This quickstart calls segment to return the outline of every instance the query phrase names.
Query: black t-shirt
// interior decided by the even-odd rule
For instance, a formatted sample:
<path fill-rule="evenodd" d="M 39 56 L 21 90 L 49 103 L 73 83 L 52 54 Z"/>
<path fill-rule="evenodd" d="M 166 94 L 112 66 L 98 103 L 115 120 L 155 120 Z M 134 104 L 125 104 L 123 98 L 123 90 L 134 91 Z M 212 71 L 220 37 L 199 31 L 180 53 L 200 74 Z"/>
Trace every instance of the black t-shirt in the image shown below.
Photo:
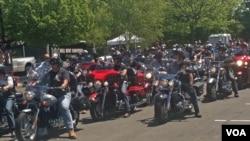
<path fill-rule="evenodd" d="M 204 52 L 206 51 L 202 52 L 202 54 L 204 57 L 208 57 L 211 56 L 212 52 L 210 51 L 208 51 Z"/>
<path fill-rule="evenodd" d="M 65 69 L 64 68 L 60 68 L 60 70 L 56 72 L 55 73 L 52 69 L 49 73 L 50 77 L 50 81 L 49 86 L 52 87 L 60 87 L 63 83 L 63 82 L 66 78 L 69 82 L 70 80 L 69 72 Z"/>

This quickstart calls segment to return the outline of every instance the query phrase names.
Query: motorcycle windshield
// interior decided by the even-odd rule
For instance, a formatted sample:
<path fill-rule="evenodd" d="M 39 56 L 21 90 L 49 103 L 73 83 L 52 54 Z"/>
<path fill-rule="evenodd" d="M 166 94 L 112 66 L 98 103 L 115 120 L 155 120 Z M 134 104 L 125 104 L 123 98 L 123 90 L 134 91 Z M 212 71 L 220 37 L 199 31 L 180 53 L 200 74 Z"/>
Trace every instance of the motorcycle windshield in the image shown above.
<path fill-rule="evenodd" d="M 161 64 L 156 60 L 153 60 L 148 64 L 147 68 L 151 68 L 155 70 L 159 70 L 157 69 L 161 68 Z"/>
<path fill-rule="evenodd" d="M 175 79 L 176 75 L 177 74 L 158 74 L 157 78 L 158 76 L 158 80 L 166 79 L 169 80 Z"/>

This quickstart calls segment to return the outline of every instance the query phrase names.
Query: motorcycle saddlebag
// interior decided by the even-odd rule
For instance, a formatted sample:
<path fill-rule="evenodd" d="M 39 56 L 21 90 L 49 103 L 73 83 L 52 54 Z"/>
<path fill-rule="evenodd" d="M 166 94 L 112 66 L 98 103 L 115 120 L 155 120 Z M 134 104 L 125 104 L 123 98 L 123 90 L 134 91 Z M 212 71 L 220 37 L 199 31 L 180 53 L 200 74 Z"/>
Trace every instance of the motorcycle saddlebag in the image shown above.
<path fill-rule="evenodd" d="M 84 96 L 75 96 L 74 98 L 73 96 L 71 103 L 73 107 L 76 111 L 86 110 L 89 109 L 89 105 L 90 107 L 89 103 L 88 98 Z"/>

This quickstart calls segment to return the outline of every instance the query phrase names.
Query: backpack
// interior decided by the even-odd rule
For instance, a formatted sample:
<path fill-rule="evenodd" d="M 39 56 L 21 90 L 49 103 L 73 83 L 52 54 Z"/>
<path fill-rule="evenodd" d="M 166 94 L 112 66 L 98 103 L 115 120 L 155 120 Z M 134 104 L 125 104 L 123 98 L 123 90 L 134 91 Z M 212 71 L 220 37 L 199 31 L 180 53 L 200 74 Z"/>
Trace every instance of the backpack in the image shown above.
<path fill-rule="evenodd" d="M 69 74 L 70 78 L 69 83 L 70 91 L 78 92 L 77 91 L 77 85 L 78 83 L 77 78 L 73 72 L 69 71 Z"/>
<path fill-rule="evenodd" d="M 135 69 L 131 68 L 127 68 L 127 76 L 128 82 L 129 82 L 133 85 L 135 85 L 137 82 L 137 71 Z"/>

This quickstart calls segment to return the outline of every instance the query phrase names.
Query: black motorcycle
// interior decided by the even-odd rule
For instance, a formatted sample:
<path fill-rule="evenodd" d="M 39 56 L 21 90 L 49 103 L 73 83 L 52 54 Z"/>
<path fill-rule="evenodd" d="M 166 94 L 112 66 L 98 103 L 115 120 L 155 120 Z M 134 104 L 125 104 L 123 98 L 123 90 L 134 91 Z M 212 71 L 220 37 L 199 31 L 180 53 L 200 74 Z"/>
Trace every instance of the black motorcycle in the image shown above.
<path fill-rule="evenodd" d="M 26 104 L 23 98 L 23 93 L 17 92 L 16 92 L 15 96 L 15 100 L 13 108 L 14 116 L 16 118 L 17 118 L 21 111 L 22 110 L 25 108 Z M 5 108 L 0 106 L 0 130 L 1 132 L 8 127 L 8 125 L 6 113 Z M 0 93 L 0 99 L 3 98 Z"/>
<path fill-rule="evenodd" d="M 226 71 L 224 67 L 222 66 L 223 62 L 224 61 L 211 61 L 209 66 L 208 69 L 209 69 L 208 71 L 207 88 L 207 93 L 205 97 L 208 98 L 213 101 L 218 99 L 219 98 L 223 98 L 231 94 L 232 94 L 232 86 L 231 81 L 228 81 L 226 77 Z"/>
<path fill-rule="evenodd" d="M 158 92 L 155 96 L 154 109 L 155 120 L 159 123 L 161 124 L 167 122 L 169 119 L 170 113 L 176 114 L 179 113 L 183 113 L 188 111 L 191 112 L 193 108 L 193 105 L 191 104 L 189 95 L 181 90 L 181 83 L 177 78 L 176 80 L 176 75 L 170 74 L 164 74 L 158 76 L 158 85 L 157 90 L 158 88 Z"/>
<path fill-rule="evenodd" d="M 42 85 L 38 85 L 31 86 L 27 86 L 26 88 L 26 92 L 24 93 L 24 97 L 27 101 L 28 102 L 27 107 L 23 110 L 21 112 L 17 118 L 16 121 L 16 127 L 15 131 L 17 139 L 20 141 L 27 141 L 34 140 L 37 136 L 38 122 L 39 122 L 38 118 L 39 112 L 44 111 L 47 115 L 48 119 L 47 123 L 49 128 L 52 129 L 64 127 L 64 124 L 63 119 L 59 112 L 58 108 L 57 101 L 58 94 L 62 94 L 66 92 L 62 88 L 58 87 L 50 87 Z M 79 111 L 75 110 L 79 107 L 75 107 L 73 106 L 71 101 L 70 110 L 72 116 L 74 127 L 76 127 L 79 121 Z M 74 99 L 73 97 L 72 100 Z M 77 104 L 80 105 L 82 104 Z"/>

